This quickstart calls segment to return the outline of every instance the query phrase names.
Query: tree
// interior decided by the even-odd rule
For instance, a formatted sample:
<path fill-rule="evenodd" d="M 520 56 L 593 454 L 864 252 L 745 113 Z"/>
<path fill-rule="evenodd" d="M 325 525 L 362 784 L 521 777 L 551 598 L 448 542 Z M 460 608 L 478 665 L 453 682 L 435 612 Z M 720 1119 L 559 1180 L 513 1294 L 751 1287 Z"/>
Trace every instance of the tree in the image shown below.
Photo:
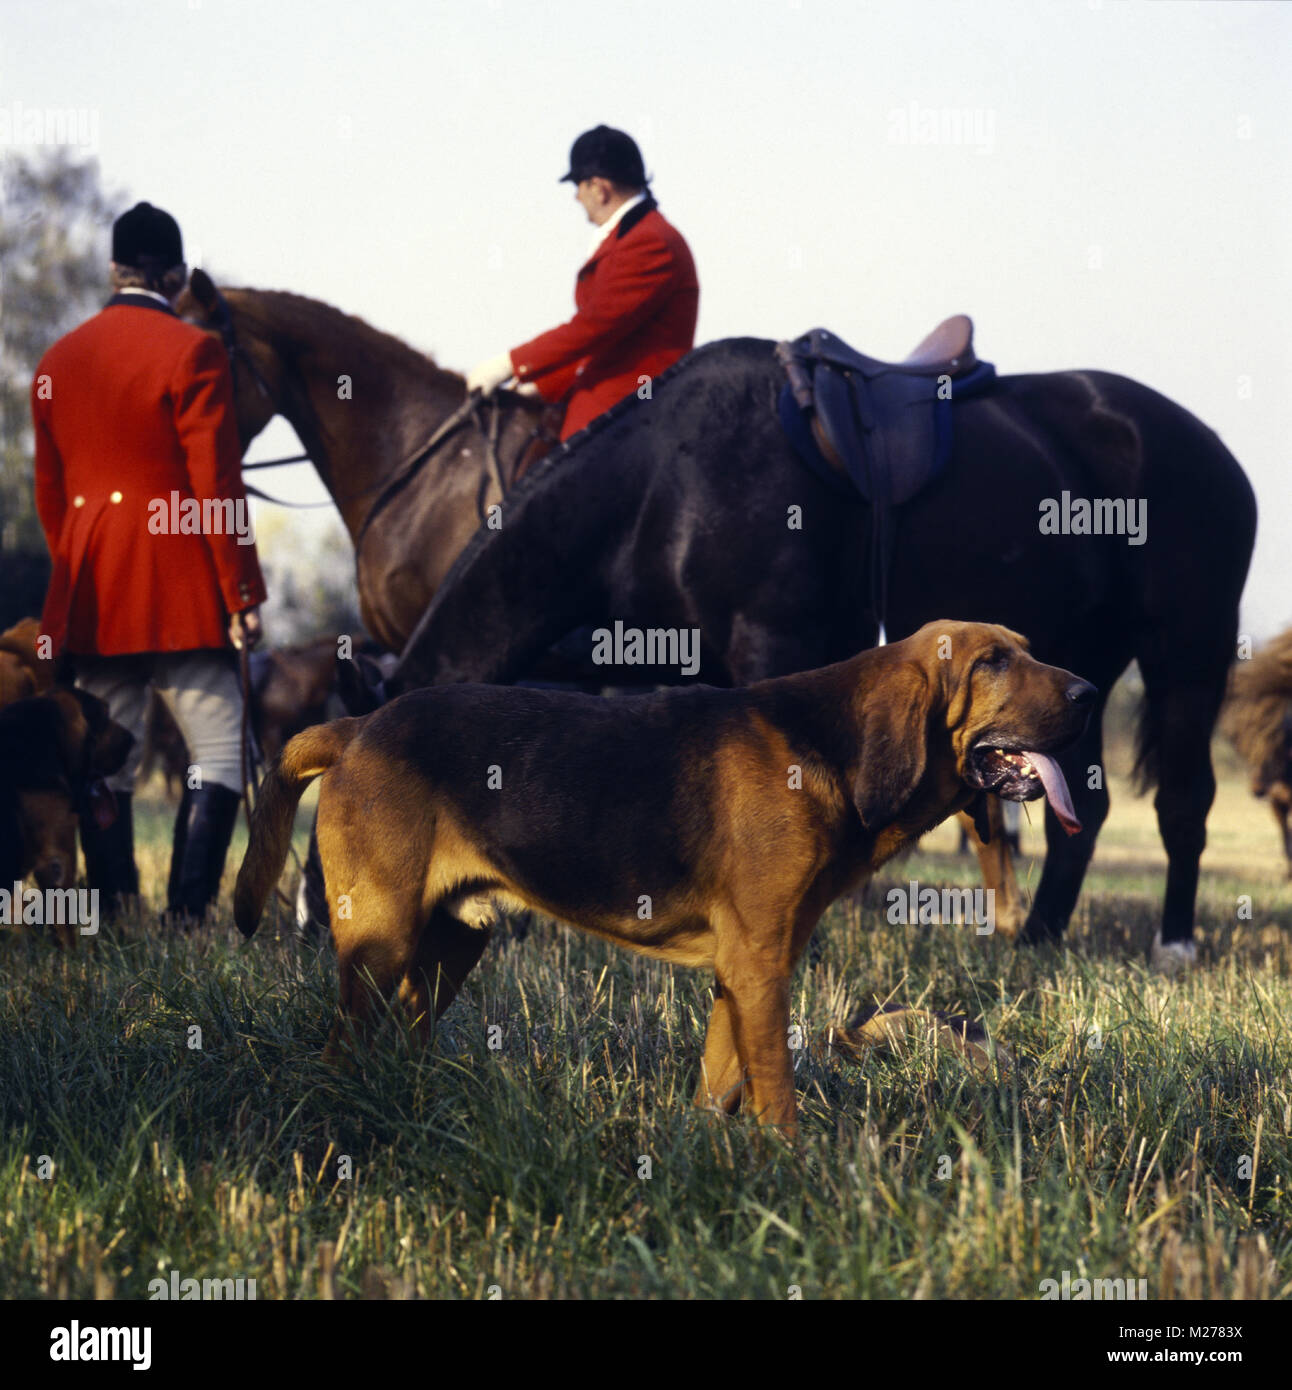
<path fill-rule="evenodd" d="M 28 159 L 10 151 L 0 158 L 0 552 L 44 552 L 44 539 L 35 513 L 29 399 L 30 384 L 40 357 L 53 342 L 99 309 L 107 296 L 108 230 L 120 197 L 103 192 L 97 159 L 77 160 L 68 149 L 55 147 L 39 159 Z"/>

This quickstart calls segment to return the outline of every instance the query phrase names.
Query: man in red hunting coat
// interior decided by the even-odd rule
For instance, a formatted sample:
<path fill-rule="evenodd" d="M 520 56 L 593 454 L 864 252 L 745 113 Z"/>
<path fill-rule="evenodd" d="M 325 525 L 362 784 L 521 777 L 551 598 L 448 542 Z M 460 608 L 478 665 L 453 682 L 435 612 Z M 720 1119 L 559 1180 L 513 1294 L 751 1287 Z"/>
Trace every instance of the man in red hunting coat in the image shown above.
<path fill-rule="evenodd" d="M 221 342 L 178 318 L 171 304 L 186 282 L 180 229 L 170 214 L 141 202 L 114 223 L 111 274 L 115 293 L 100 313 L 54 344 L 40 361 L 32 387 L 36 505 L 54 564 L 41 623 L 55 655 L 71 657 L 79 684 L 106 701 L 112 717 L 136 735 L 132 758 L 109 784 L 117 796 L 118 816 L 106 828 L 87 816 L 81 824 L 89 887 L 99 889 L 105 910 L 138 891 L 130 804 L 152 690 L 166 702 L 184 736 L 191 761 L 175 836 L 167 907 L 175 914 L 199 919 L 216 895 L 239 802 L 242 700 L 233 645 L 254 644 L 260 633 L 258 606 L 266 597 L 240 473 L 241 456 L 228 361 Z"/>
<path fill-rule="evenodd" d="M 570 436 L 681 358 L 694 344 L 699 292 L 694 262 L 683 236 L 662 217 L 649 190 L 641 155 L 630 135 L 603 125 L 582 134 L 574 143 L 564 180 L 575 183 L 576 198 L 597 230 L 589 257 L 578 273 L 575 292 L 576 314 L 570 321 L 504 353 L 478 364 L 467 377 L 468 388 L 490 393 L 510 377 L 538 392 L 546 401 L 566 403 L 562 440 Z"/>

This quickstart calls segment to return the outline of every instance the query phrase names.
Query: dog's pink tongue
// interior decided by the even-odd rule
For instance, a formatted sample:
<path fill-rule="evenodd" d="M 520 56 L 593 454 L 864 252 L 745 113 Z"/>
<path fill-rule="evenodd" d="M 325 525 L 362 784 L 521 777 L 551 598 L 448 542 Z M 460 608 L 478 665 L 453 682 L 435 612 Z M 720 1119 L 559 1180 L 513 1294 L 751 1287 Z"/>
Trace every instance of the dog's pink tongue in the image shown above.
<path fill-rule="evenodd" d="M 1068 787 L 1061 769 L 1053 759 L 1037 752 L 1024 750 L 1024 756 L 1036 769 L 1040 775 L 1048 802 L 1068 835 L 1078 834 L 1083 829 L 1072 804 Z"/>
<path fill-rule="evenodd" d="M 91 811 L 95 822 L 99 829 L 105 830 L 112 825 L 116 818 L 118 811 L 115 795 L 103 779 L 95 779 L 90 785 L 88 794 Z"/>

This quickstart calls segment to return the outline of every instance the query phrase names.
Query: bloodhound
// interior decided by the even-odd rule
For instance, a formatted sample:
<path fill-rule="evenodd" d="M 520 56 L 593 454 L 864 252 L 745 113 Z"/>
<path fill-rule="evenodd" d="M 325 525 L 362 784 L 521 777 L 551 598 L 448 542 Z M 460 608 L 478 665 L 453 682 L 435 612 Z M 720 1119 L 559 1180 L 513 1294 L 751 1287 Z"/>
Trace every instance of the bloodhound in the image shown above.
<path fill-rule="evenodd" d="M 374 999 L 363 977 L 410 1006 L 425 1037 L 483 953 L 498 905 L 528 907 L 647 955 L 715 971 L 717 981 L 696 1102 L 732 1112 L 743 1103 L 762 1121 L 793 1132 L 796 1117 L 788 1015 L 791 973 L 825 907 L 917 838 L 988 791 L 1017 801 L 1045 795 L 1068 829 L 1078 828 L 1062 773 L 1051 756 L 1080 736 L 1096 691 L 1071 673 L 1037 663 L 1020 636 L 1002 627 L 946 621 L 836 665 L 732 690 L 692 687 L 618 700 L 515 687 L 449 685 L 412 691 L 371 714 L 309 729 L 288 742 L 262 787 L 235 893 L 235 920 L 246 936 L 253 933 L 288 852 L 295 808 L 306 783 L 322 774 L 317 832 L 340 969 L 340 1015 L 327 1052 L 335 1059 L 346 1027 L 362 1033 L 374 1017 Z"/>
<path fill-rule="evenodd" d="M 121 769 L 133 743 L 132 735 L 109 717 L 106 704 L 86 691 L 57 685 L 45 694 L 22 698 L 0 709 L 0 889 L 11 892 L 15 883 L 30 875 L 42 890 L 72 887 L 77 875 L 77 831 L 80 814 L 91 813 L 100 824 L 109 823 L 115 814 L 115 800 L 102 779 Z M 75 929 L 63 921 L 54 925 L 58 945 L 69 948 L 75 941 Z"/>
<path fill-rule="evenodd" d="M 25 618 L 0 635 L 0 708 L 21 699 L 45 692 L 53 686 L 55 678 L 55 662 L 39 657 L 38 645 L 41 625 L 39 618 Z"/>

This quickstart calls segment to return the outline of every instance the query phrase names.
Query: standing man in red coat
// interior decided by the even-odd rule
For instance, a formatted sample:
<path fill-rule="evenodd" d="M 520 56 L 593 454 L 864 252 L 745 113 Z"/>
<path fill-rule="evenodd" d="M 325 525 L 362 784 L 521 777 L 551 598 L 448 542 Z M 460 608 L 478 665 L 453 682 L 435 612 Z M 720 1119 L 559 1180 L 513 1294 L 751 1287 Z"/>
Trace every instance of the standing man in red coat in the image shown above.
<path fill-rule="evenodd" d="M 199 920 L 217 894 L 241 789 L 241 694 L 233 646 L 253 645 L 260 633 L 258 606 L 266 597 L 240 472 L 240 455 L 229 363 L 219 341 L 178 318 L 171 304 L 187 282 L 180 229 L 171 215 L 142 202 L 118 218 L 113 227 L 111 275 L 114 293 L 104 310 L 50 347 L 38 366 L 31 394 L 34 427 L 36 503 L 54 565 L 42 619 L 53 653 L 71 656 L 80 685 L 106 702 L 112 717 L 136 736 L 131 759 L 109 784 L 118 801 L 118 816 L 106 829 L 87 816 L 81 826 L 90 889 L 98 889 L 106 913 L 138 891 L 130 807 L 152 689 L 165 701 L 183 734 L 191 761 L 175 833 L 168 899 L 170 912 Z"/>
<path fill-rule="evenodd" d="M 567 405 L 561 437 L 567 438 L 681 358 L 694 345 L 699 289 L 694 262 L 684 238 L 659 212 L 650 190 L 639 148 L 628 134 L 602 125 L 580 135 L 571 148 L 570 168 L 561 180 L 575 183 L 575 196 L 597 231 L 588 258 L 578 273 L 575 292 L 576 314 L 569 322 L 477 365 L 467 377 L 467 387 L 489 394 L 509 378 L 537 390 L 546 401 Z"/>

